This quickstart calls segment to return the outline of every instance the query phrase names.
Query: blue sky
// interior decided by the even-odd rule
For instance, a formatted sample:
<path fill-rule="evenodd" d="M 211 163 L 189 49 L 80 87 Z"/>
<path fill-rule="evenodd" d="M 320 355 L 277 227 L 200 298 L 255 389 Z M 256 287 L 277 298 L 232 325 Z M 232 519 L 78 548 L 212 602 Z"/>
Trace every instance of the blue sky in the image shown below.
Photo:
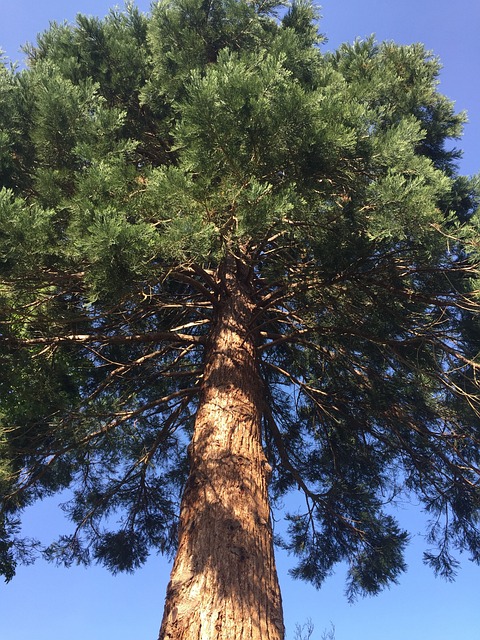
<path fill-rule="evenodd" d="M 480 608 L 477 603 L 480 568 L 465 560 L 455 583 L 451 584 L 435 578 L 422 563 L 422 516 L 415 508 L 405 505 L 400 514 L 402 524 L 411 530 L 412 540 L 407 556 L 409 569 L 397 585 L 377 596 L 349 605 L 344 595 L 344 573 L 341 566 L 320 591 L 288 577 L 293 560 L 281 553 L 277 557 L 283 596 L 288 638 L 293 639 L 295 625 L 310 618 L 315 626 L 314 640 L 318 640 L 331 623 L 336 627 L 336 640 L 478 640 L 480 632 Z M 153 556 L 146 566 L 132 575 L 111 576 L 101 567 L 61 569 L 39 562 L 32 566 L 20 568 L 15 579 L 7 585 L 0 583 L 0 638 L 7 640 L 24 640 L 31 637 L 37 640 L 140 640 L 157 639 L 170 565 L 163 559 Z M 422 42 L 442 59 L 443 66 L 440 90 L 454 100 L 458 110 L 467 110 L 469 117 L 463 141 L 459 145 L 465 151 L 461 166 L 462 173 L 473 174 L 480 170 L 480 84 L 478 80 L 480 65 L 480 3 L 476 0 L 344 0 L 324 0 L 322 4 L 323 19 L 320 28 L 328 37 L 327 49 L 334 49 L 342 42 L 375 34 L 378 40 L 393 40 L 400 43 Z M 114 3 L 107 0 L 0 0 L 0 46 L 12 60 L 22 60 L 20 45 L 34 40 L 37 33 L 47 28 L 50 20 L 73 20 L 78 12 L 103 16 Z M 35 506 L 25 515 L 25 532 L 48 540 L 58 533 L 61 522 L 55 499 Z M 150 0 L 138 0 L 140 10 L 148 11 Z"/>

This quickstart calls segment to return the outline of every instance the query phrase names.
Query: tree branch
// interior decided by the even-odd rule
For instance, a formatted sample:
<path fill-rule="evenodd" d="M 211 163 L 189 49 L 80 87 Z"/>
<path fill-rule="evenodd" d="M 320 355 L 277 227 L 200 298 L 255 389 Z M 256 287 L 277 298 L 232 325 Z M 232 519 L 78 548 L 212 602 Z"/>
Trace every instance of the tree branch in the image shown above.
<path fill-rule="evenodd" d="M 163 332 L 148 332 L 140 334 L 123 336 L 119 335 L 94 334 L 73 334 L 60 336 L 29 338 L 25 339 L 7 336 L 0 337 L 0 342 L 16 346 L 23 347 L 38 345 L 55 345 L 68 343 L 83 344 L 92 344 L 96 343 L 107 344 L 119 344 L 160 342 L 165 341 L 200 345 L 205 343 L 205 337 L 181 333 L 176 333 L 172 331 L 165 331 Z"/>

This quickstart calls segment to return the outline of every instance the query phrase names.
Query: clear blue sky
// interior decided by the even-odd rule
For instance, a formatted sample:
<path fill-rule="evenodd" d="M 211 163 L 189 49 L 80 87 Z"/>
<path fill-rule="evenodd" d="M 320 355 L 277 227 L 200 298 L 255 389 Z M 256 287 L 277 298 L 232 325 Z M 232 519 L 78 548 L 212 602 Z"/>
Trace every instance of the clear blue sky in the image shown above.
<path fill-rule="evenodd" d="M 290 578 L 287 572 L 293 560 L 281 553 L 277 557 L 282 588 L 288 639 L 293 639 L 295 624 L 311 618 L 315 626 L 314 640 L 319 640 L 323 631 L 333 623 L 336 629 L 336 640 L 474 640 L 480 639 L 480 608 L 478 602 L 480 568 L 465 560 L 455 583 L 451 584 L 435 578 L 422 563 L 422 516 L 406 505 L 401 513 L 402 523 L 411 530 L 413 537 L 407 556 L 409 570 L 397 585 L 377 596 L 349 605 L 344 596 L 344 572 L 341 567 L 320 591 Z M 111 576 L 101 567 L 59 569 L 39 561 L 33 566 L 20 568 L 16 577 L 8 586 L 0 582 L 0 639 L 5 640 L 138 640 L 156 640 L 161 619 L 169 566 L 163 558 L 153 556 L 144 568 L 132 575 Z M 480 171 L 480 84 L 478 80 L 480 65 L 480 1 L 473 0 L 324 0 L 322 4 L 323 21 L 320 28 L 328 37 L 327 49 L 332 49 L 342 42 L 375 34 L 378 40 L 393 40 L 400 43 L 422 42 L 443 60 L 440 90 L 456 101 L 457 110 L 467 110 L 470 117 L 461 146 L 466 151 L 460 167 L 463 173 L 472 174 Z M 12 60 L 22 60 L 20 45 L 34 40 L 37 33 L 47 28 L 50 20 L 73 20 L 78 12 L 103 16 L 114 3 L 107 0 L 0 0 L 0 46 Z M 25 516 L 26 534 L 49 539 L 58 533 L 60 516 L 54 507 L 58 499 L 34 506 Z M 149 0 L 138 0 L 139 9 L 148 11 Z"/>

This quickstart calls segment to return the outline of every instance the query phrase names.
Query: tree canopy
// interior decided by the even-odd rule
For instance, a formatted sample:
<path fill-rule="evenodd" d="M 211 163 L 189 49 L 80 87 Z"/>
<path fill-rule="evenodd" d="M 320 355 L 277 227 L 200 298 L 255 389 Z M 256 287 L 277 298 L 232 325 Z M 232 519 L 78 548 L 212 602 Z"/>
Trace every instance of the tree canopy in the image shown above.
<path fill-rule="evenodd" d="M 75 526 L 41 552 L 60 563 L 100 561 L 113 571 L 135 569 L 155 550 L 174 553 L 180 497 L 188 471 L 188 446 L 201 396 L 206 351 L 215 325 L 224 274 L 231 266 L 255 303 L 251 326 L 263 388 L 262 443 L 271 470 L 270 493 L 273 504 L 294 489 L 305 497 L 297 512 L 287 515 L 288 533 L 280 543 L 299 557 L 293 574 L 319 586 L 339 560 L 349 563 L 349 595 L 378 592 L 404 569 L 403 552 L 409 536 L 397 523 L 391 505 L 398 497 L 416 495 L 431 519 L 426 562 L 447 578 L 455 570 L 454 548 L 480 561 L 478 247 L 478 181 L 457 174 L 458 151 L 449 142 L 460 137 L 465 118 L 437 88 L 440 62 L 421 45 L 401 46 L 368 39 L 323 54 L 316 11 L 307 0 L 297 0 L 285 9 L 271 0 L 161 0 L 144 16 L 132 5 L 101 20 L 78 15 L 76 25 L 54 24 L 28 50 L 28 69 L 0 68 L 0 394 L 1 505 L 0 568 L 9 580 L 18 561 L 28 559 L 37 546 L 18 535 L 20 513 L 33 501 L 69 489 L 65 509 Z"/>

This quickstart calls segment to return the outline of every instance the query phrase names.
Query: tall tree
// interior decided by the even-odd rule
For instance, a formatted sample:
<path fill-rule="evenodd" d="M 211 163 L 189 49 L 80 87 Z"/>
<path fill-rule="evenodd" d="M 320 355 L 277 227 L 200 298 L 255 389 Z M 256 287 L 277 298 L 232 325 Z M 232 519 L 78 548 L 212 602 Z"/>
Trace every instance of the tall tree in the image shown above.
<path fill-rule="evenodd" d="M 281 600 L 275 568 L 270 504 L 294 489 L 304 496 L 304 507 L 287 516 L 289 527 L 282 544 L 299 556 L 293 574 L 318 586 L 340 560 L 349 562 L 348 593 L 376 593 L 404 570 L 403 551 L 408 539 L 388 505 L 399 496 L 416 494 L 432 518 L 426 559 L 438 573 L 449 577 L 456 568 L 452 548 L 469 551 L 474 561 L 480 561 L 480 514 L 477 278 L 478 242 L 476 182 L 458 175 L 449 139 L 459 137 L 464 119 L 436 89 L 439 62 L 421 47 L 361 41 L 322 55 L 315 11 L 307 0 L 298 0 L 279 15 L 273 0 L 162 0 L 145 16 L 131 6 L 102 20 L 79 16 L 75 26 L 53 24 L 29 50 L 28 70 L 1 69 L 0 94 L 1 425 L 1 485 L 0 568 L 9 580 L 17 562 L 33 550 L 18 535 L 19 514 L 33 501 L 69 489 L 65 509 L 75 525 L 42 553 L 62 563 L 99 561 L 113 571 L 134 569 L 144 562 L 151 548 L 175 555 L 160 638 L 283 639 Z"/>

